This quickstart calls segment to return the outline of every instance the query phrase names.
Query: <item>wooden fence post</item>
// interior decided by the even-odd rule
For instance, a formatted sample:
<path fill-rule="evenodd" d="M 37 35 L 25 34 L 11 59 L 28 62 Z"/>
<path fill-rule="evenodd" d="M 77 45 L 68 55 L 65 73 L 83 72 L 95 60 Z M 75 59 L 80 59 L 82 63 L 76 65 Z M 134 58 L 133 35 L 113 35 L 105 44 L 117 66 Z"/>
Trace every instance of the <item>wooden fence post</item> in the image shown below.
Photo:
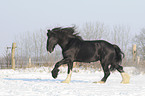
<path fill-rule="evenodd" d="M 28 67 L 29 69 L 32 65 L 31 66 L 32 62 L 31 64 L 31 58 L 29 56 L 29 60 Z"/>
<path fill-rule="evenodd" d="M 11 62 L 12 66 L 12 69 L 15 70 L 15 53 L 16 43 L 12 43 L 12 51 L 11 55 L 12 53 L 12 58 Z"/>
<path fill-rule="evenodd" d="M 136 59 L 136 53 L 137 55 L 136 48 L 136 44 L 134 44 L 133 47 L 133 61 L 137 60 Z"/>
<path fill-rule="evenodd" d="M 137 56 L 137 64 L 141 63 L 140 62 L 140 56 Z"/>

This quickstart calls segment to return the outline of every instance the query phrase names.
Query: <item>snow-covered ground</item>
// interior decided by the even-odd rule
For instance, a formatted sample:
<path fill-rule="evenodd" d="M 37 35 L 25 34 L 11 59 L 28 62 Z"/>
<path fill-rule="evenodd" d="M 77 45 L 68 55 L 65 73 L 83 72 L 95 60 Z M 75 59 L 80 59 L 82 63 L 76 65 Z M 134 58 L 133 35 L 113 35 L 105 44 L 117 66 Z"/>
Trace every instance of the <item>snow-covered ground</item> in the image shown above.
<path fill-rule="evenodd" d="M 59 74 L 57 79 L 53 79 L 51 76 L 51 71 L 50 73 L 51 68 L 42 67 L 40 68 L 18 69 L 16 70 L 6 69 L 0 70 L 0 96 L 145 96 L 145 75 L 137 72 L 138 71 L 134 68 L 125 68 L 126 71 L 130 74 L 131 78 L 130 84 L 122 84 L 120 83 L 122 79 L 120 74 L 117 72 L 112 73 L 105 84 L 96 84 L 91 82 L 98 81 L 103 77 L 103 72 L 101 71 L 96 71 L 88 69 L 89 70 L 79 70 L 79 72 L 73 72 L 72 76 L 72 80 L 70 84 L 59 83 L 65 79 L 67 74 L 65 73 L 66 69 L 67 68 L 62 68 L 60 73 Z"/>

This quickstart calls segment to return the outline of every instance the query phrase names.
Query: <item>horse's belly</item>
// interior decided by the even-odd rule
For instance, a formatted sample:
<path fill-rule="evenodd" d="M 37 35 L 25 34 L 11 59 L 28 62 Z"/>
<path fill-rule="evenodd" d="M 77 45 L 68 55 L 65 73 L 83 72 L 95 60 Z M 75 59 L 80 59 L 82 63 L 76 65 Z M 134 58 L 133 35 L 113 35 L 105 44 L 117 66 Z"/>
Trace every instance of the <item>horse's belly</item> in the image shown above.
<path fill-rule="evenodd" d="M 97 61 L 99 56 L 98 57 L 98 53 L 97 50 L 98 52 L 97 48 L 96 48 L 94 43 L 86 43 L 82 44 L 82 45 L 76 57 L 76 61 L 77 60 L 80 62 L 90 62 Z"/>
<path fill-rule="evenodd" d="M 81 62 L 92 62 L 100 60 L 99 59 L 99 57 L 94 55 L 95 54 L 90 55 L 86 54 L 79 54 L 76 59 L 76 61 Z"/>

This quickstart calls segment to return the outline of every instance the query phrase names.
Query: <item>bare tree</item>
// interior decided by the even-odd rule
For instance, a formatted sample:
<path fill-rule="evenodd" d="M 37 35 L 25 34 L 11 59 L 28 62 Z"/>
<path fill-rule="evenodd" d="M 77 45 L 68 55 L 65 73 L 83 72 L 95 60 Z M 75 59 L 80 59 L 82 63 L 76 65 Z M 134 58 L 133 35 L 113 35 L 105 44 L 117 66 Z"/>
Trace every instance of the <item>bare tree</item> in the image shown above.
<path fill-rule="evenodd" d="M 34 57 L 38 59 L 36 60 L 40 59 L 38 60 L 42 59 L 41 60 L 44 58 L 42 57 L 46 55 L 46 46 L 45 48 L 46 44 L 46 32 L 41 29 L 40 30 L 40 31 L 33 33 L 33 44 L 34 42 L 33 47 L 34 51 L 33 49 Z"/>
<path fill-rule="evenodd" d="M 129 47 L 129 44 L 131 39 L 130 34 L 130 27 L 126 26 L 128 27 L 122 26 L 118 25 L 120 26 L 114 26 L 112 32 L 111 31 L 112 37 L 111 35 L 112 39 L 111 41 L 116 44 L 120 46 L 121 48 L 125 53 L 126 55 L 127 53 L 127 51 Z"/>
<path fill-rule="evenodd" d="M 12 48 L 11 47 L 7 47 L 7 48 L 3 55 L 3 58 L 1 58 L 0 62 L 3 62 L 1 64 L 3 64 L 3 66 L 1 65 L 2 67 L 7 68 L 5 67 L 10 68 L 11 62 L 11 52 L 8 50 Z"/>
<path fill-rule="evenodd" d="M 16 60 L 20 62 L 19 63 L 23 65 L 23 64 L 27 64 L 28 62 L 28 60 L 31 56 L 31 60 L 32 60 L 36 63 L 40 63 L 45 62 L 51 59 L 55 60 L 52 60 L 50 61 L 54 61 L 56 60 L 54 58 L 54 57 L 57 58 L 61 57 L 59 56 L 61 55 L 55 55 L 59 53 L 54 52 L 53 56 L 51 54 L 51 58 L 48 54 L 46 50 L 47 32 L 41 29 L 40 30 L 32 33 L 25 33 L 19 36 L 17 36 L 15 42 L 17 43 L 16 56 L 17 54 L 16 59 Z"/>
<path fill-rule="evenodd" d="M 99 22 L 94 23 L 88 22 L 90 23 L 87 23 L 84 25 L 82 30 L 81 33 L 85 38 L 86 39 L 92 40 L 93 38 L 93 40 L 100 39 L 109 39 L 107 38 L 109 34 L 109 31 L 107 31 L 105 25 L 104 24 Z"/>

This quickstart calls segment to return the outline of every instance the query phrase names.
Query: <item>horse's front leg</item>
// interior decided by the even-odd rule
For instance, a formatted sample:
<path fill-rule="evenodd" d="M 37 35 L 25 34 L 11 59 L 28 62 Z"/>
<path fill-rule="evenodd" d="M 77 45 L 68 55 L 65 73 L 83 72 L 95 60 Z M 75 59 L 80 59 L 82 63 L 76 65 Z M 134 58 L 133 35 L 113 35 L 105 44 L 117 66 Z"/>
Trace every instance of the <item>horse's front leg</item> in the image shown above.
<path fill-rule="evenodd" d="M 51 71 L 52 75 L 53 78 L 56 79 L 59 71 L 59 69 L 58 68 L 62 65 L 67 63 L 65 63 L 66 61 L 67 60 L 63 59 L 62 60 L 56 63 L 54 69 Z"/>
<path fill-rule="evenodd" d="M 73 62 L 70 62 L 68 65 L 68 71 L 67 78 L 63 81 L 61 82 L 64 83 L 70 83 L 71 79 L 72 71 L 73 66 Z"/>
<path fill-rule="evenodd" d="M 52 75 L 53 78 L 56 79 L 59 71 L 58 67 L 60 66 L 59 62 L 58 61 L 55 65 L 54 69 L 51 71 Z"/>
<path fill-rule="evenodd" d="M 72 69 L 73 65 L 72 61 L 68 58 L 67 59 L 63 59 L 55 64 L 55 66 L 53 70 L 52 71 L 52 76 L 53 78 L 57 78 L 57 77 L 59 70 L 58 68 L 62 65 L 65 64 L 69 65 L 68 66 L 68 75 L 65 81 L 61 82 L 64 83 L 69 83 L 71 79 Z"/>

